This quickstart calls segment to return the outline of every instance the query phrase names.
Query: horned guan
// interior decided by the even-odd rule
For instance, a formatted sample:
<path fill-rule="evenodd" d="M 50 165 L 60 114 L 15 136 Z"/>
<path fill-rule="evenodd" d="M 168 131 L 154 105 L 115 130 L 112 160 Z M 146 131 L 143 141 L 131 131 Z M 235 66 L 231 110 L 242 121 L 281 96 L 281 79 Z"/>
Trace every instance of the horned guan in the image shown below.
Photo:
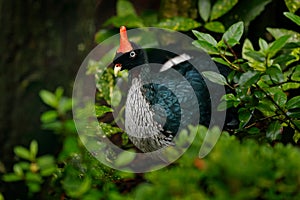
<path fill-rule="evenodd" d="M 205 70 L 209 70 L 201 61 L 201 56 L 198 58 L 187 53 L 178 54 L 162 49 L 141 48 L 134 43 L 128 40 L 126 28 L 123 25 L 120 29 L 120 45 L 117 51 L 113 62 L 115 75 L 122 70 L 129 70 L 128 80 L 130 87 L 127 93 L 125 116 L 125 129 L 130 139 L 137 148 L 144 152 L 152 152 L 173 144 L 173 139 L 181 127 L 186 127 L 197 116 L 197 124 L 209 125 L 211 118 L 211 100 L 205 79 L 191 63 L 201 63 L 201 69 Z M 224 126 L 233 126 L 236 122 L 236 118 L 229 114 Z M 227 66 L 218 65 L 218 68 L 222 75 L 227 75 L 230 71 Z"/>

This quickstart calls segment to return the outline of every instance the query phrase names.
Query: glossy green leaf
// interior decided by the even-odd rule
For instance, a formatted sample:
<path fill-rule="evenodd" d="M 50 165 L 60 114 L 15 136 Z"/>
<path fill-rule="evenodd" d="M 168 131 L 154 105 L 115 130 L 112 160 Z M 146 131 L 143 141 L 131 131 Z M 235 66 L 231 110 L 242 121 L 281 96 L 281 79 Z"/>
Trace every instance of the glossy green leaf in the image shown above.
<path fill-rule="evenodd" d="M 219 50 L 214 46 L 210 43 L 205 41 L 197 40 L 193 41 L 192 43 L 195 47 L 200 48 L 206 52 L 210 54 L 217 54 L 217 55 L 219 54 Z"/>
<path fill-rule="evenodd" d="M 253 45 L 249 39 L 246 39 L 243 45 L 242 52 L 242 58 L 249 61 L 248 63 L 250 67 L 254 69 L 254 70 L 261 71 L 265 71 L 266 67 L 264 62 L 264 54 L 260 52 L 256 53 L 252 53 L 252 52 L 256 52 L 258 51 L 254 51 Z"/>
<path fill-rule="evenodd" d="M 248 51 L 244 53 L 248 58 L 250 57 L 252 59 L 259 62 L 264 62 L 265 60 L 265 56 L 262 52 L 256 51 Z"/>
<path fill-rule="evenodd" d="M 274 140 L 279 139 L 280 137 L 281 131 L 282 133 L 282 128 L 281 124 L 277 121 L 272 122 L 270 125 L 269 125 L 267 130 L 266 133 L 266 137 L 273 141 Z"/>
<path fill-rule="evenodd" d="M 194 30 L 192 31 L 195 36 L 196 36 L 198 40 L 207 42 L 208 43 L 215 47 L 217 46 L 217 42 L 210 34 L 199 32 Z"/>
<path fill-rule="evenodd" d="M 217 21 L 212 21 L 214 22 L 209 22 L 204 25 L 205 28 L 210 31 L 219 33 L 223 33 L 225 32 L 225 28 L 223 24 L 222 23 Z"/>
<path fill-rule="evenodd" d="M 190 18 L 180 17 L 175 17 L 173 18 L 165 19 L 159 22 L 159 23 L 155 25 L 160 28 L 164 28 L 173 30 L 178 31 L 188 31 L 196 28 L 202 25 L 198 22 Z"/>
<path fill-rule="evenodd" d="M 268 49 L 268 44 L 264 39 L 260 38 L 259 38 L 259 46 L 261 51 L 264 52 Z"/>
<path fill-rule="evenodd" d="M 291 36 L 288 40 L 288 42 L 299 42 L 300 40 L 300 33 L 298 33 L 294 31 L 285 29 L 275 28 L 267 28 L 267 31 L 271 33 L 274 38 L 277 39 L 285 35 L 291 35 Z"/>
<path fill-rule="evenodd" d="M 253 58 L 245 54 L 247 53 L 245 52 L 254 51 L 253 45 L 252 44 L 250 40 L 249 39 L 245 39 L 242 49 L 242 58 L 248 60 L 254 59 Z"/>
<path fill-rule="evenodd" d="M 229 44 L 227 45 L 233 46 L 237 44 L 241 38 L 243 34 L 244 28 L 243 22 L 238 22 L 229 27 L 229 28 L 223 35 L 222 40 L 227 42 L 225 43 Z"/>
<path fill-rule="evenodd" d="M 288 111 L 287 114 L 288 116 L 292 118 L 296 118 L 299 119 L 300 117 L 300 111 L 296 111 L 290 110 L 292 111 Z"/>
<path fill-rule="evenodd" d="M 294 97 L 287 102 L 286 107 L 287 109 L 291 109 L 300 108 L 300 96 L 295 96 L 297 97 Z"/>
<path fill-rule="evenodd" d="M 298 0 L 285 0 L 285 3 L 291 13 L 295 13 L 300 7 L 300 1 Z"/>
<path fill-rule="evenodd" d="M 211 21 L 216 19 L 227 13 L 230 10 L 238 3 L 238 0 L 217 0 L 217 2 L 213 5 L 210 18 Z"/>
<path fill-rule="evenodd" d="M 58 101 L 55 95 L 52 93 L 46 90 L 41 90 L 39 94 L 44 103 L 54 108 L 57 108 L 58 104 Z"/>
<path fill-rule="evenodd" d="M 283 83 L 282 87 L 284 91 L 290 90 L 293 89 L 299 89 L 300 87 L 300 83 L 289 82 L 284 84 Z"/>
<path fill-rule="evenodd" d="M 300 17 L 292 13 L 288 12 L 284 12 L 284 15 L 288 18 L 294 22 L 299 26 L 300 26 Z"/>
<path fill-rule="evenodd" d="M 213 59 L 214 61 L 227 66 L 230 67 L 231 65 L 223 59 L 218 57 L 212 57 L 212 61 Z"/>
<path fill-rule="evenodd" d="M 280 68 L 275 66 L 272 66 L 268 68 L 267 67 L 266 74 L 268 74 L 273 83 L 280 83 L 284 81 L 284 77 L 282 72 Z"/>
<path fill-rule="evenodd" d="M 210 80 L 212 82 L 216 83 L 220 85 L 226 85 L 228 84 L 226 78 L 221 74 L 217 73 L 213 71 L 206 71 L 202 72 L 202 75 L 206 78 Z"/>
<path fill-rule="evenodd" d="M 290 37 L 290 35 L 285 35 L 281 37 L 276 40 L 272 43 L 271 43 L 269 48 L 268 50 L 269 56 L 270 58 L 274 56 L 287 42 Z"/>
<path fill-rule="evenodd" d="M 211 8 L 211 4 L 210 0 L 198 0 L 198 7 L 199 13 L 201 17 L 205 22 L 208 21 L 209 15 L 210 17 Z"/>
<path fill-rule="evenodd" d="M 241 122 L 245 125 L 247 123 L 248 123 L 252 116 L 251 112 L 246 108 L 240 108 L 238 112 L 238 116 L 240 121 Z"/>
<path fill-rule="evenodd" d="M 296 66 L 294 71 L 291 77 L 292 80 L 295 81 L 300 81 L 300 65 Z"/>
<path fill-rule="evenodd" d="M 249 87 L 253 84 L 257 82 L 260 77 L 260 73 L 255 71 L 248 71 L 244 73 L 243 73 L 240 78 L 238 84 L 244 87 Z"/>
<path fill-rule="evenodd" d="M 274 116 L 275 114 L 276 109 L 277 109 L 275 105 L 268 99 L 262 99 L 264 100 L 260 100 L 259 104 L 255 107 L 260 111 L 267 117 Z"/>
<path fill-rule="evenodd" d="M 286 104 L 287 100 L 287 95 L 281 90 L 277 91 L 274 95 L 274 100 L 276 103 L 278 105 L 282 107 Z"/>

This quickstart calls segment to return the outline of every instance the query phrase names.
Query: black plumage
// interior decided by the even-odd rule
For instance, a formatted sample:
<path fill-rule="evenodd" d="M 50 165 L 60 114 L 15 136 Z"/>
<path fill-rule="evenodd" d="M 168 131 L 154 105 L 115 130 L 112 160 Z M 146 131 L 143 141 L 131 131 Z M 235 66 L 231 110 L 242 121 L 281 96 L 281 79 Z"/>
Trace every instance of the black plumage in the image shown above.
<path fill-rule="evenodd" d="M 141 49 L 133 43 L 128 41 L 125 27 L 121 27 L 120 32 L 121 36 L 120 47 L 117 52 L 114 61 L 115 69 L 115 73 L 121 70 L 129 70 L 129 79 L 130 88 L 127 94 L 125 117 L 125 129 L 134 145 L 144 152 L 149 152 L 157 150 L 168 145 L 173 145 L 172 141 L 176 134 L 181 128 L 191 124 L 195 125 L 199 123 L 208 126 L 211 119 L 211 101 L 206 82 L 199 72 L 193 65 L 195 63 L 203 63 L 200 56 L 195 56 L 185 53 L 179 55 L 162 49 Z M 223 66 L 219 66 L 220 73 L 227 75 L 230 71 Z M 209 66 L 202 65 L 201 70 L 205 71 L 209 70 Z M 226 122 L 231 121 L 234 119 L 228 119 Z"/>

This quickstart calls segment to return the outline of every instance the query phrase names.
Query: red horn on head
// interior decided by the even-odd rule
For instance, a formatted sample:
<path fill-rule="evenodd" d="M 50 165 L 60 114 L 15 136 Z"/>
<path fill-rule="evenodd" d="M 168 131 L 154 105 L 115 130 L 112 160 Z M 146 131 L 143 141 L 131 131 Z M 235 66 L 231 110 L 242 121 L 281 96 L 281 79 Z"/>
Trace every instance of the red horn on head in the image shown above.
<path fill-rule="evenodd" d="M 121 26 L 120 29 L 120 45 L 118 50 L 116 51 L 119 53 L 125 53 L 130 51 L 134 49 L 133 48 L 131 44 L 128 39 L 127 34 L 126 28 L 125 26 Z"/>

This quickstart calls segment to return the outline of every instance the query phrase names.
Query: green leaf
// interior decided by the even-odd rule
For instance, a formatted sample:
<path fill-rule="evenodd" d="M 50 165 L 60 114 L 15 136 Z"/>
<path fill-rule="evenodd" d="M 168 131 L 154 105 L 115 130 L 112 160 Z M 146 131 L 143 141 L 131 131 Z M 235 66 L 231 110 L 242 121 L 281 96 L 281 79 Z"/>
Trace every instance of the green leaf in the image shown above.
<path fill-rule="evenodd" d="M 300 87 L 300 83 L 295 83 L 291 82 L 293 83 L 289 82 L 284 84 L 283 83 L 282 87 L 284 91 L 290 90 L 293 89 L 299 89 Z"/>
<path fill-rule="evenodd" d="M 268 126 L 266 133 L 266 137 L 273 141 L 274 140 L 279 139 L 280 137 L 281 131 L 282 133 L 282 128 L 281 124 L 277 121 L 273 122 Z"/>
<path fill-rule="evenodd" d="M 225 32 L 225 28 L 223 24 L 221 22 L 215 21 L 213 22 L 209 22 L 204 25 L 205 28 L 210 31 L 219 33 L 223 33 Z"/>
<path fill-rule="evenodd" d="M 275 66 L 272 66 L 268 68 L 267 67 L 266 74 L 268 74 L 271 80 L 275 83 L 280 83 L 284 81 L 284 77 L 282 72 L 280 68 Z"/>
<path fill-rule="evenodd" d="M 31 160 L 35 160 L 38 150 L 38 144 L 36 140 L 33 140 L 30 144 L 30 152 Z"/>
<path fill-rule="evenodd" d="M 26 184 L 28 188 L 31 193 L 35 193 L 40 191 L 41 187 L 40 183 L 32 182 L 27 182 Z"/>
<path fill-rule="evenodd" d="M 13 166 L 13 170 L 16 175 L 22 177 L 24 175 L 23 170 L 20 165 L 16 164 Z"/>
<path fill-rule="evenodd" d="M 213 71 L 206 71 L 202 72 L 202 75 L 206 78 L 210 80 L 212 82 L 216 83 L 220 85 L 228 85 L 226 78 L 221 74 L 219 73 L 217 73 Z"/>
<path fill-rule="evenodd" d="M 72 99 L 70 98 L 63 97 L 59 102 L 59 104 L 57 109 L 60 114 L 65 114 L 66 112 L 71 110 L 72 108 Z"/>
<path fill-rule="evenodd" d="M 129 15 L 135 15 L 135 16 L 137 15 L 134 7 L 130 1 L 126 0 L 118 0 L 117 3 L 116 9 L 117 11 L 117 16 L 124 17 L 128 16 Z"/>
<path fill-rule="evenodd" d="M 216 19 L 227 13 L 230 10 L 238 3 L 238 0 L 217 0 L 217 2 L 213 5 L 210 18 L 211 21 Z"/>
<path fill-rule="evenodd" d="M 300 108 L 300 96 L 295 96 L 297 97 L 294 97 L 287 102 L 286 107 L 287 109 L 291 109 Z"/>
<path fill-rule="evenodd" d="M 56 168 L 55 161 L 54 157 L 49 155 L 45 155 L 43 156 L 42 156 L 37 159 L 37 163 L 40 169 L 40 174 L 43 176 L 49 176 L 53 174 L 54 171 L 55 173 Z"/>
<path fill-rule="evenodd" d="M 30 172 L 27 172 L 25 175 L 26 182 L 27 181 L 41 183 L 42 183 L 42 178 L 39 174 Z"/>
<path fill-rule="evenodd" d="M 135 158 L 135 153 L 127 151 L 123 151 L 125 152 L 120 153 L 115 161 L 115 165 L 118 166 L 125 166 L 132 162 Z"/>
<path fill-rule="evenodd" d="M 199 41 L 204 41 L 210 44 L 215 47 L 217 46 L 217 41 L 209 34 L 204 33 L 196 31 L 197 30 L 194 30 L 192 31 L 195 36 L 196 36 Z"/>
<path fill-rule="evenodd" d="M 43 102 L 48 105 L 54 108 L 57 108 L 58 104 L 58 101 L 55 95 L 52 93 L 46 90 L 41 90 L 39 94 Z"/>
<path fill-rule="evenodd" d="M 260 77 L 260 73 L 255 71 L 247 71 L 247 72 L 242 74 L 239 80 L 238 84 L 241 86 L 246 87 L 250 87 L 250 86 L 258 81 Z"/>
<path fill-rule="evenodd" d="M 251 57 L 246 55 L 246 52 L 253 51 L 254 51 L 253 45 L 252 44 L 250 40 L 249 39 L 245 39 L 242 49 L 242 58 L 247 60 L 251 60 L 253 58 Z"/>
<path fill-rule="evenodd" d="M 197 40 L 193 41 L 192 43 L 195 47 L 200 48 L 206 52 L 210 54 L 214 54 L 218 55 L 219 53 L 218 49 L 210 43 L 205 41 Z"/>
<path fill-rule="evenodd" d="M 105 106 L 100 106 L 96 105 L 95 107 L 96 117 L 102 117 L 105 113 L 112 112 L 112 108 Z"/>
<path fill-rule="evenodd" d="M 275 39 L 279 39 L 281 37 L 285 35 L 291 35 L 291 36 L 288 40 L 288 42 L 299 42 L 300 40 L 300 34 L 294 31 L 285 29 L 273 28 L 267 28 L 267 31 L 271 33 L 271 34 Z"/>
<path fill-rule="evenodd" d="M 19 176 L 14 173 L 7 173 L 9 174 L 4 174 L 2 178 L 4 180 L 2 181 L 9 182 L 13 182 L 22 180 L 23 178 Z"/>
<path fill-rule="evenodd" d="M 209 20 L 208 19 L 210 15 L 211 9 L 211 5 L 210 0 L 198 0 L 198 7 L 199 13 L 201 17 L 205 22 Z"/>
<path fill-rule="evenodd" d="M 26 160 L 32 161 L 31 160 L 31 156 L 29 151 L 25 148 L 21 146 L 17 146 L 14 148 L 14 152 L 16 155 L 17 156 Z"/>
<path fill-rule="evenodd" d="M 69 157 L 70 157 L 74 154 L 78 154 L 80 152 L 78 144 L 78 142 L 77 138 L 73 137 L 68 137 L 64 140 L 63 147 L 63 148 L 59 155 L 59 161 L 63 161 L 67 159 L 69 159 Z"/>
<path fill-rule="evenodd" d="M 62 87 L 58 87 L 55 91 L 56 100 L 57 98 L 58 100 L 62 97 L 64 90 Z"/>
<path fill-rule="evenodd" d="M 47 167 L 51 166 L 55 165 L 55 160 L 53 156 L 49 155 L 46 155 L 42 156 L 38 158 L 37 159 L 37 163 L 40 168 L 40 169 L 49 168 Z"/>
<path fill-rule="evenodd" d="M 298 65 L 297 67 L 296 65 L 294 72 L 291 77 L 292 80 L 295 81 L 300 81 L 300 65 Z"/>
<path fill-rule="evenodd" d="M 264 52 L 268 49 L 268 44 L 264 39 L 260 38 L 259 39 L 259 43 L 260 49 L 263 53 Z"/>
<path fill-rule="evenodd" d="M 271 44 L 268 50 L 269 56 L 271 58 L 285 45 L 290 37 L 290 35 L 285 35 L 281 37 L 276 40 L 272 43 Z"/>
<path fill-rule="evenodd" d="M 287 96 L 283 91 L 279 89 L 274 95 L 274 100 L 278 106 L 279 105 L 281 107 L 282 107 L 286 104 L 287 100 Z"/>
<path fill-rule="evenodd" d="M 248 51 L 244 53 L 248 58 L 252 58 L 249 60 L 253 60 L 252 59 L 259 62 L 263 62 L 261 63 L 265 62 L 265 56 L 262 52 L 256 51 Z"/>
<path fill-rule="evenodd" d="M 241 38 L 242 34 L 243 36 L 244 27 L 243 22 L 238 22 L 229 27 L 229 29 L 223 34 L 222 41 L 226 41 L 227 44 L 231 46 L 233 46 L 237 44 Z"/>
<path fill-rule="evenodd" d="M 289 111 L 288 110 L 287 115 L 292 118 L 296 118 L 299 119 L 300 117 L 300 112 L 296 111 Z"/>
<path fill-rule="evenodd" d="M 288 18 L 294 22 L 299 26 L 300 26 L 300 17 L 292 13 L 288 12 L 284 12 L 284 15 Z"/>
<path fill-rule="evenodd" d="M 188 31 L 196 28 L 202 25 L 198 22 L 190 18 L 180 17 L 175 17 L 173 18 L 165 19 L 159 22 L 159 23 L 155 25 L 160 28 L 164 28 L 173 30 L 178 31 Z"/>
<path fill-rule="evenodd" d="M 219 63 L 227 66 L 230 67 L 231 65 L 223 59 L 218 57 L 212 57 L 212 61 L 213 60 Z"/>
<path fill-rule="evenodd" d="M 41 116 L 41 122 L 43 123 L 47 123 L 52 122 L 56 120 L 58 116 L 58 114 L 56 110 L 52 110 L 44 112 Z"/>
<path fill-rule="evenodd" d="M 111 100 L 110 104 L 115 107 L 120 105 L 120 103 L 122 99 L 122 91 L 116 87 L 112 92 L 111 96 Z"/>
<path fill-rule="evenodd" d="M 300 7 L 300 1 L 298 0 L 285 0 L 285 3 L 291 13 L 295 13 Z"/>
<path fill-rule="evenodd" d="M 251 111 L 250 111 L 246 108 L 240 108 L 238 112 L 239 116 L 238 114 L 240 122 L 244 123 L 242 124 L 244 125 L 248 123 L 252 116 Z"/>
<path fill-rule="evenodd" d="M 258 105 L 255 107 L 265 115 L 263 116 L 269 117 L 275 115 L 276 108 L 274 104 L 268 99 L 262 99 L 264 100 L 260 100 Z"/>

